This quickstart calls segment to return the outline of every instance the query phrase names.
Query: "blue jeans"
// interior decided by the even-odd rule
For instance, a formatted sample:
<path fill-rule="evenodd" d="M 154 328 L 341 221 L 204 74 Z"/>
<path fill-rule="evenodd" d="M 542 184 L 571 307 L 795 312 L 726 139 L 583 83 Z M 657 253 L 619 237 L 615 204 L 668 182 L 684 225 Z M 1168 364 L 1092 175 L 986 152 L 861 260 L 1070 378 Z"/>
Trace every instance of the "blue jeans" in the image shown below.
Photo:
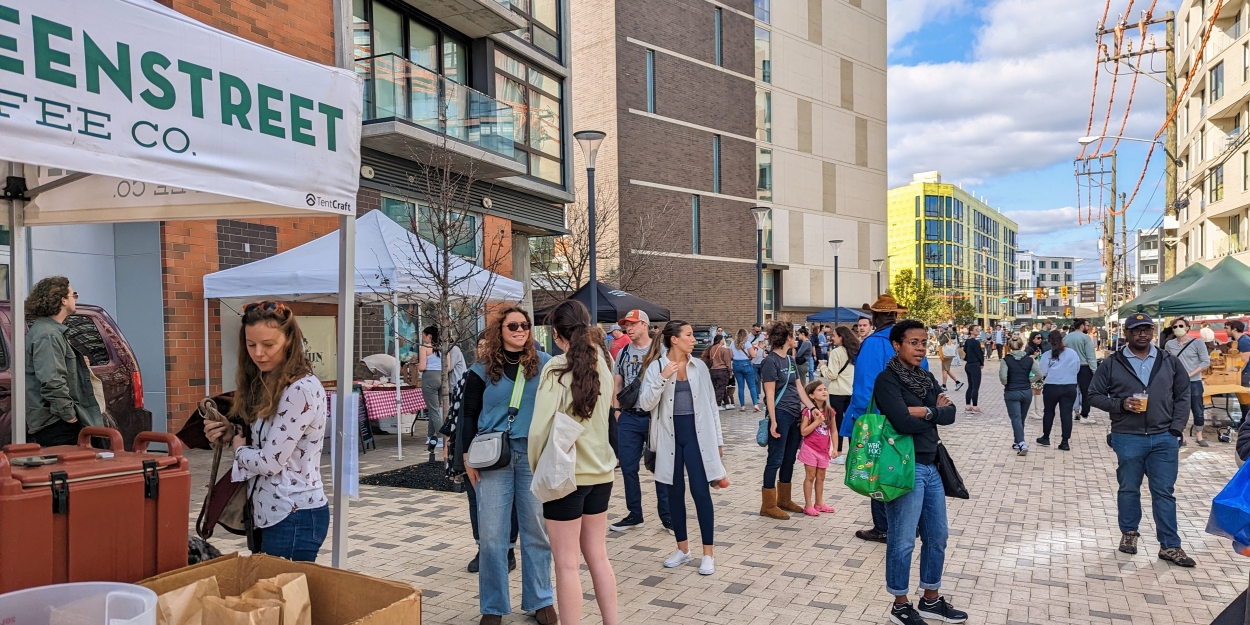
<path fill-rule="evenodd" d="M 787 484 L 791 483 L 793 476 L 793 468 L 802 439 L 799 417 L 779 410 L 776 417 L 776 428 L 779 438 L 768 437 L 767 456 L 763 487 L 769 489 L 775 488 L 777 481 Z"/>
<path fill-rule="evenodd" d="M 475 542 L 480 544 L 479 528 L 476 490 L 470 480 L 465 479 L 466 492 L 468 497 L 470 517 L 472 532 Z M 509 544 L 510 548 L 514 548 L 517 544 L 519 531 L 517 519 L 515 501 L 512 508 L 511 521 L 511 525 L 509 537 Z"/>
<path fill-rule="evenodd" d="M 1111 438 L 1112 447 L 1117 456 L 1118 504 L 1119 527 L 1122 533 L 1138 530 L 1142 514 L 1140 490 L 1144 476 L 1149 478 L 1153 516 L 1159 544 L 1163 548 L 1181 547 L 1177 526 L 1176 503 L 1173 491 L 1178 474 L 1179 461 L 1178 456 L 1179 445 L 1176 437 L 1166 432 L 1153 435 L 1112 433 Z"/>
<path fill-rule="evenodd" d="M 1004 391 L 1004 400 L 1013 431 L 1013 443 L 1019 444 L 1024 442 L 1025 430 L 1025 420 L 1031 405 L 1033 395 L 1031 389 L 1024 390 Z"/>
<path fill-rule="evenodd" d="M 320 548 L 327 536 L 330 519 L 329 504 L 319 508 L 296 510 L 276 524 L 261 530 L 261 553 L 294 561 L 314 562 Z"/>
<path fill-rule="evenodd" d="M 758 405 L 758 391 L 756 383 L 756 371 L 749 361 L 743 360 L 733 360 L 733 371 L 738 392 L 738 403 L 740 407 L 745 405 L 745 393 L 749 387 L 752 404 Z"/>
<path fill-rule="evenodd" d="M 913 491 L 885 504 L 888 521 L 886 567 L 886 589 L 893 596 L 905 596 L 909 594 L 909 578 L 918 527 L 922 544 L 920 559 L 920 588 L 924 590 L 936 590 L 940 588 L 948 534 L 947 513 L 943 483 L 935 465 L 917 463 L 915 467 L 915 487 Z"/>
<path fill-rule="evenodd" d="M 648 439 L 650 418 L 648 416 L 621 410 L 618 420 L 618 436 L 619 460 L 622 473 L 628 516 L 641 520 L 643 516 L 642 501 L 639 473 L 644 447 Z M 668 487 L 655 481 L 658 515 L 662 523 L 670 523 Z"/>
<path fill-rule="evenodd" d="M 552 559 L 550 545 L 542 515 L 542 506 L 530 489 L 533 478 L 528 459 L 528 444 L 525 438 L 513 438 L 511 442 L 512 462 L 503 468 L 481 472 L 481 481 L 477 487 L 480 542 L 479 547 L 479 601 L 481 614 L 504 615 L 511 613 L 506 555 L 512 510 L 515 503 L 520 536 L 522 576 L 522 611 L 534 611 L 553 604 Z"/>

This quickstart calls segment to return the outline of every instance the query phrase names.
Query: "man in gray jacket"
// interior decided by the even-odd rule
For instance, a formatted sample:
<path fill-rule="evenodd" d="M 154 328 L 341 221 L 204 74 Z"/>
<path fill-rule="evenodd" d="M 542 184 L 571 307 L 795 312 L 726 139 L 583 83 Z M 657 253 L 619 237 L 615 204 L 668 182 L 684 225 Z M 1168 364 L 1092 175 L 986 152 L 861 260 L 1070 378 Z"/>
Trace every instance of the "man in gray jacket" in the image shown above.
<path fill-rule="evenodd" d="M 1097 367 L 1097 361 L 1094 343 L 1087 333 L 1090 327 L 1088 320 L 1079 318 L 1074 321 L 1073 330 L 1066 334 L 1063 339 L 1064 347 L 1073 349 L 1080 360 L 1080 368 L 1078 372 L 1077 381 L 1081 396 L 1081 407 L 1080 414 L 1076 416 L 1076 420 L 1089 418 L 1090 403 L 1088 398 L 1090 385 L 1094 371 Z"/>
<path fill-rule="evenodd" d="M 1188 373 L 1178 359 L 1153 345 L 1155 329 L 1149 316 L 1134 312 L 1124 322 L 1127 346 L 1106 358 L 1095 374 L 1090 386 L 1089 397 L 1092 404 L 1110 414 L 1111 430 L 1108 442 L 1117 455 L 1118 505 L 1119 524 L 1122 534 L 1119 551 L 1130 554 L 1137 554 L 1138 529 L 1142 514 L 1140 493 L 1143 477 L 1148 477 L 1157 536 L 1160 545 L 1159 558 L 1183 567 L 1194 567 L 1196 562 L 1183 551 L 1177 529 L 1176 502 L 1173 492 L 1179 469 L 1179 436 L 1189 417 L 1190 386 Z"/>
<path fill-rule="evenodd" d="M 38 281 L 24 303 L 26 315 L 33 320 L 26 338 L 25 354 L 26 408 L 27 430 L 32 440 L 42 446 L 77 445 L 78 433 L 84 426 L 102 426 L 103 418 L 92 388 L 90 373 L 84 357 L 75 351 L 65 336 L 65 319 L 76 312 L 77 293 L 73 291 L 67 278 L 55 276 Z"/>

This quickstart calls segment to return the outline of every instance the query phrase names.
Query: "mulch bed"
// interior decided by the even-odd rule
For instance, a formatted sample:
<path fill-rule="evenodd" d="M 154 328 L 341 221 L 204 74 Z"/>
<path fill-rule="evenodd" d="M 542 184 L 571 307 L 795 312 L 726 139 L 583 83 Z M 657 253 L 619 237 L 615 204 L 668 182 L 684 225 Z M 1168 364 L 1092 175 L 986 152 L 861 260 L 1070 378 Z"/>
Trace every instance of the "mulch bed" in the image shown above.
<path fill-rule="evenodd" d="M 381 486 L 449 492 L 463 492 L 463 487 L 447 478 L 444 466 L 441 461 L 435 461 L 412 465 L 389 471 L 360 478 L 360 484 L 365 485 Z"/>

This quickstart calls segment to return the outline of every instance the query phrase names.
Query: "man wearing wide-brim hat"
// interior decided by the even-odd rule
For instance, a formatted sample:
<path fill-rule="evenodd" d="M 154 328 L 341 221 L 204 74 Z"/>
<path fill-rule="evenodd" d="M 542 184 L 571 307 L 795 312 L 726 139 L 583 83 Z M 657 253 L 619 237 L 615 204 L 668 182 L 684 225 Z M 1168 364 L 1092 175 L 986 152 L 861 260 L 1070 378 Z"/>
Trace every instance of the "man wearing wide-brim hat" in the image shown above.
<path fill-rule="evenodd" d="M 884 371 L 889 360 L 895 356 L 895 350 L 889 339 L 890 330 L 902 315 L 907 314 L 907 308 L 901 306 L 893 296 L 887 293 L 880 296 L 868 309 L 872 314 L 873 333 L 862 341 L 856 360 L 852 394 L 849 406 L 841 421 L 840 436 L 849 438 L 852 434 L 854 420 L 866 412 L 872 395 L 877 377 Z M 886 539 L 887 524 L 884 503 L 873 499 L 871 506 L 873 529 L 856 531 L 856 537 L 866 540 L 884 543 Z M 921 366 L 928 371 L 928 364 L 925 360 Z"/>

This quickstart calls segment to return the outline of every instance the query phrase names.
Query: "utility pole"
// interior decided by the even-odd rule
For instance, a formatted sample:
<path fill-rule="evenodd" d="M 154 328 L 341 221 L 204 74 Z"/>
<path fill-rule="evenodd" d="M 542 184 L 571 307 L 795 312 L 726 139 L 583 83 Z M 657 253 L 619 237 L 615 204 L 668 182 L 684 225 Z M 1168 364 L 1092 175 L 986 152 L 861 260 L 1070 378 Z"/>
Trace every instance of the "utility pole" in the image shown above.
<path fill-rule="evenodd" d="M 1113 150 L 1110 154 L 1111 163 L 1110 176 L 1110 185 L 1111 205 L 1105 216 L 1104 229 L 1104 253 L 1105 277 L 1108 295 L 1108 314 L 1116 309 L 1115 305 L 1118 299 L 1116 284 L 1115 263 L 1115 214 L 1119 197 L 1117 193 L 1117 153 Z"/>
<path fill-rule="evenodd" d="M 1121 241 L 1120 254 L 1118 258 L 1120 269 L 1120 277 L 1119 288 L 1121 289 L 1122 299 L 1126 302 L 1132 298 L 1130 295 L 1130 267 L 1128 261 L 1127 228 L 1127 214 L 1120 219 L 1121 231 Z M 1124 206 L 1126 203 L 1127 194 L 1122 192 L 1119 205 Z"/>
<path fill-rule="evenodd" d="M 1160 283 L 1172 277 L 1176 271 L 1176 249 L 1169 250 L 1166 233 L 1169 220 L 1177 217 L 1177 165 L 1176 160 L 1178 131 L 1176 118 L 1173 116 L 1167 127 L 1165 146 L 1165 204 L 1164 219 L 1158 231 L 1159 249 L 1161 270 Z M 1166 59 L 1165 94 L 1166 105 L 1165 114 L 1170 114 L 1177 102 L 1175 50 L 1175 13 L 1169 10 L 1165 15 L 1166 33 L 1165 37 Z"/>

